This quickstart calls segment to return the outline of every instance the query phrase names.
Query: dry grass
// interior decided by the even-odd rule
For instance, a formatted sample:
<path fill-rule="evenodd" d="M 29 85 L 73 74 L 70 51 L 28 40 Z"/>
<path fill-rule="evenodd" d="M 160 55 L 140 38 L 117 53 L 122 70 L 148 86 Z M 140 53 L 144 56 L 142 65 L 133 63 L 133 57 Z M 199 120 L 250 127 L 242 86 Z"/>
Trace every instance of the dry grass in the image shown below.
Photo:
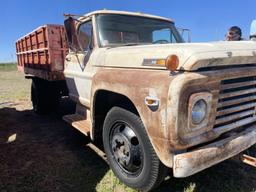
<path fill-rule="evenodd" d="M 135 191 L 120 183 L 120 182 L 109 169 L 108 165 L 87 145 L 90 140 L 63 122 L 61 118 L 63 114 L 70 113 L 74 108 L 74 104 L 69 101 L 61 103 L 61 109 L 56 114 L 52 114 L 48 116 L 39 116 L 33 113 L 31 109 L 30 96 L 30 80 L 25 80 L 22 74 L 14 70 L 4 70 L 0 69 L 0 122 L 0 192 L 16 192 L 20 191 L 33 192 L 44 192 L 48 191 L 61 192 L 88 192 L 92 191 L 103 192 L 130 192 Z M 256 191 L 256 169 L 233 160 L 228 160 L 188 178 L 181 179 L 167 178 L 163 183 L 156 191 L 163 192 L 161 191 L 212 192 L 222 191 L 225 192 L 249 192 Z M 256 147 L 249 149 L 249 153 L 256 155 Z"/>
<path fill-rule="evenodd" d="M 25 79 L 23 74 L 22 73 L 17 71 L 16 69 L 16 65 L 14 64 L 0 64 L 0 103 L 18 100 L 24 100 L 29 99 L 30 89 L 30 80 Z"/>

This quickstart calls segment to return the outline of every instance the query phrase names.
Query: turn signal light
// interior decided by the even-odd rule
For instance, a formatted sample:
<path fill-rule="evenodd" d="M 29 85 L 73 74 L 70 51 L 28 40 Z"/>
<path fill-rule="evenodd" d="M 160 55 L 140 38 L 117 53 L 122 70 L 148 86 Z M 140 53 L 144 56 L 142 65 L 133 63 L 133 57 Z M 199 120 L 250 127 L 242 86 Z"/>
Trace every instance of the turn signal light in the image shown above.
<path fill-rule="evenodd" d="M 171 55 L 167 57 L 165 64 L 167 69 L 171 71 L 175 71 L 178 67 L 179 63 L 179 59 L 177 55 Z"/>
<path fill-rule="evenodd" d="M 156 62 L 156 64 L 164 67 L 165 65 L 166 60 L 164 59 L 157 59 Z"/>
<path fill-rule="evenodd" d="M 150 107 L 154 107 L 159 106 L 160 100 L 157 98 L 152 96 L 148 96 L 146 97 L 145 98 L 145 104 Z"/>
<path fill-rule="evenodd" d="M 151 105 L 155 103 L 155 100 L 147 98 L 146 97 L 145 101 L 147 105 Z"/>

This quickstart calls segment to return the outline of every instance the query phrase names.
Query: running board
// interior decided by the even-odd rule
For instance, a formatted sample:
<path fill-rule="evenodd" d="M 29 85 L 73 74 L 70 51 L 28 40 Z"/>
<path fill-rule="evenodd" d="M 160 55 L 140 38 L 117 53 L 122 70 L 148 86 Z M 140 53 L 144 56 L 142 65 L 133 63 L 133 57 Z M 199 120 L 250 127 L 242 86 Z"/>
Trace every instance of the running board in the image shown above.
<path fill-rule="evenodd" d="M 71 115 L 67 115 L 63 116 L 63 120 L 69 123 L 70 124 L 75 128 L 87 136 L 91 135 L 90 134 L 91 124 L 91 120 L 90 118 L 84 119 L 86 118 L 78 114 L 69 114 Z"/>

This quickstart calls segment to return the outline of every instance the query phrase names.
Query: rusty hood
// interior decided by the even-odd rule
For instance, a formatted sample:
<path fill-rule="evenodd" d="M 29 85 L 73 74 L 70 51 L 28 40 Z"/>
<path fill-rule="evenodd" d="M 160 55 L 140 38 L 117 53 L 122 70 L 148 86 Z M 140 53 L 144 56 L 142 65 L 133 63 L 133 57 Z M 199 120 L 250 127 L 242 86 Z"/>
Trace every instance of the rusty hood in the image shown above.
<path fill-rule="evenodd" d="M 149 45 L 131 46 L 112 48 L 107 48 L 103 55 L 101 55 L 101 62 L 97 62 L 102 66 L 111 67 L 138 68 L 143 68 L 166 69 L 163 67 L 154 65 L 150 65 L 147 63 L 148 61 L 152 62 L 157 59 L 166 59 L 169 55 L 176 54 L 179 58 L 179 63 L 178 70 L 197 70 L 198 68 L 231 65 L 252 64 L 256 64 L 256 42 L 250 41 L 229 42 L 223 41 L 218 42 L 200 43 L 190 43 L 168 44 Z"/>

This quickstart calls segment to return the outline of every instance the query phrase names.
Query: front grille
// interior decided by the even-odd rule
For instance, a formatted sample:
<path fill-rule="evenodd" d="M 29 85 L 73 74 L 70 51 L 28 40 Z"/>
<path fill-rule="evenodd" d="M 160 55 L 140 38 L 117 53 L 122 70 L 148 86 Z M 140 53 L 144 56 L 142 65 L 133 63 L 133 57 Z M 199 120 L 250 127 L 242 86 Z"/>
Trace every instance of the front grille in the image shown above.
<path fill-rule="evenodd" d="M 221 130 L 221 132 L 225 132 L 234 129 L 244 126 L 248 125 L 256 121 L 256 116 L 255 112 L 256 106 L 256 76 L 249 76 L 251 77 L 246 77 L 224 80 L 221 81 L 217 111 L 215 123 L 214 128 L 215 129 Z"/>

